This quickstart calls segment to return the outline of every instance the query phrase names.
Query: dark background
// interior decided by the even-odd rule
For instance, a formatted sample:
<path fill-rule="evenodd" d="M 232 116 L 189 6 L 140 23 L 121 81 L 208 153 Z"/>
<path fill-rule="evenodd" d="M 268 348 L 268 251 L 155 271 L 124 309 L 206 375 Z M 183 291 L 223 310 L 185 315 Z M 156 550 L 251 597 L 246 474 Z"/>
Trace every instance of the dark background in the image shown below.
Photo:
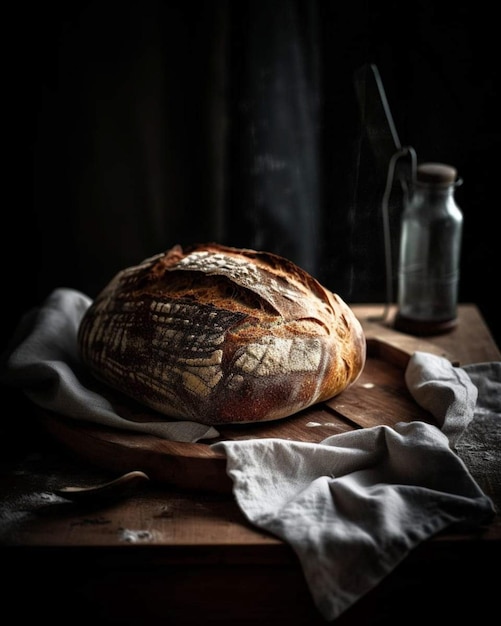
<path fill-rule="evenodd" d="M 24 311 L 40 303 L 56 286 L 74 287 L 93 297 L 117 271 L 179 243 L 212 241 L 273 251 L 293 259 L 350 303 L 385 302 L 383 235 L 380 210 L 389 156 L 384 128 L 368 142 L 366 131 L 373 102 L 360 109 L 353 83 L 357 70 L 367 62 L 379 67 L 402 144 L 414 147 L 419 161 L 441 161 L 455 166 L 464 182 L 455 195 L 464 215 L 460 299 L 477 303 L 500 344 L 498 227 L 499 85 L 497 20 L 487 3 L 379 2 L 310 0 L 171 2 L 144 0 L 140 2 L 47 2 L 13 10 L 4 22 L 11 41 L 5 77 L 7 113 L 4 118 L 8 165 L 2 227 L 3 344 Z M 390 202 L 395 250 L 401 204 L 397 186 Z"/>

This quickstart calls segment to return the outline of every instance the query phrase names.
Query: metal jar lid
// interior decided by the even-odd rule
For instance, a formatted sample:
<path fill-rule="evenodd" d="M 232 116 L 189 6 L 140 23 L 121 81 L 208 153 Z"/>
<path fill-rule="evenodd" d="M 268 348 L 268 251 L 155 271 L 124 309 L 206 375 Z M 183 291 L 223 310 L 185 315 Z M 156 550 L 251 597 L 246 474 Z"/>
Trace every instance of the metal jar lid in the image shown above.
<path fill-rule="evenodd" d="M 449 186 L 456 183 L 457 172 L 456 168 L 446 164 L 440 163 L 430 162 L 418 165 L 416 173 L 416 178 L 417 182 L 436 186 Z"/>

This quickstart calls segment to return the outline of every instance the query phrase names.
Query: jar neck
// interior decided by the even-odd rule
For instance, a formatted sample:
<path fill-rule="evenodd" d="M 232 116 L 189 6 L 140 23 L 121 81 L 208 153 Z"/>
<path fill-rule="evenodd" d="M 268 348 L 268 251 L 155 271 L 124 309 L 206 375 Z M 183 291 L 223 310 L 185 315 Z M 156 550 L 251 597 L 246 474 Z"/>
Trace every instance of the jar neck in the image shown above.
<path fill-rule="evenodd" d="M 417 181 L 414 188 L 414 193 L 417 194 L 430 196 L 437 197 L 450 197 L 454 195 L 455 188 L 455 184 L 441 186 L 439 185 L 424 183 Z"/>

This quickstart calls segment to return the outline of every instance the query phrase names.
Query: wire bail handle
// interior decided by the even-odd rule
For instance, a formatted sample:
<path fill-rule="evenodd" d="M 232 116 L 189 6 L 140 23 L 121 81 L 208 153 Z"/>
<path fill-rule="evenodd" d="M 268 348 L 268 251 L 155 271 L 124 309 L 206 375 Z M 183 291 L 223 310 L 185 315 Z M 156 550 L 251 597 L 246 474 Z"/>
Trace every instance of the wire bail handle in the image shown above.
<path fill-rule="evenodd" d="M 381 206 L 384 236 L 386 301 L 384 310 L 381 316 L 376 316 L 369 319 L 372 321 L 379 321 L 386 322 L 388 318 L 391 306 L 394 300 L 393 291 L 393 279 L 392 256 L 391 238 L 389 214 L 389 202 L 395 178 L 395 173 L 397 169 L 397 164 L 400 159 L 410 158 L 410 167 L 405 171 L 401 165 L 398 177 L 402 188 L 404 199 L 404 204 L 408 201 L 409 195 L 416 182 L 417 162 L 417 158 L 415 150 L 409 146 L 405 146 L 396 151 L 391 158 L 388 167 L 385 189 L 382 200 Z"/>

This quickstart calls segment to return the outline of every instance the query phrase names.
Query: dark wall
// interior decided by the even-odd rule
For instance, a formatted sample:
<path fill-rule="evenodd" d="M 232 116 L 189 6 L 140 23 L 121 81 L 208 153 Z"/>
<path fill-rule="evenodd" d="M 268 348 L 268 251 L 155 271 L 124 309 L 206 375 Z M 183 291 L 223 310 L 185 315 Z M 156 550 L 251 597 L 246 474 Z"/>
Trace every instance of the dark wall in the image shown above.
<path fill-rule="evenodd" d="M 478 3 L 455 3 L 453 9 L 431 1 L 414 1 L 411 12 L 405 3 L 265 1 L 180 3 L 149 0 L 123 3 L 91 2 L 34 5 L 25 15 L 16 10 L 9 21 L 16 43 L 11 52 L 7 76 L 6 152 L 9 165 L 2 233 L 2 274 L 7 313 L 2 344 L 24 310 L 39 303 L 56 286 L 78 288 L 93 297 L 116 271 L 177 243 L 208 240 L 273 250 L 297 261 L 350 302 L 385 301 L 383 246 L 380 207 L 387 167 L 384 156 L 376 154 L 362 126 L 353 78 L 363 63 L 374 62 L 380 70 L 402 143 L 414 147 L 420 160 L 442 161 L 456 166 L 464 182 L 456 194 L 465 218 L 460 291 L 461 301 L 476 301 L 501 344 L 500 319 L 497 292 L 498 257 L 497 168 L 500 140 L 496 95 L 500 84 L 493 16 Z M 395 238 L 400 207 L 397 189 L 391 204 Z"/>

